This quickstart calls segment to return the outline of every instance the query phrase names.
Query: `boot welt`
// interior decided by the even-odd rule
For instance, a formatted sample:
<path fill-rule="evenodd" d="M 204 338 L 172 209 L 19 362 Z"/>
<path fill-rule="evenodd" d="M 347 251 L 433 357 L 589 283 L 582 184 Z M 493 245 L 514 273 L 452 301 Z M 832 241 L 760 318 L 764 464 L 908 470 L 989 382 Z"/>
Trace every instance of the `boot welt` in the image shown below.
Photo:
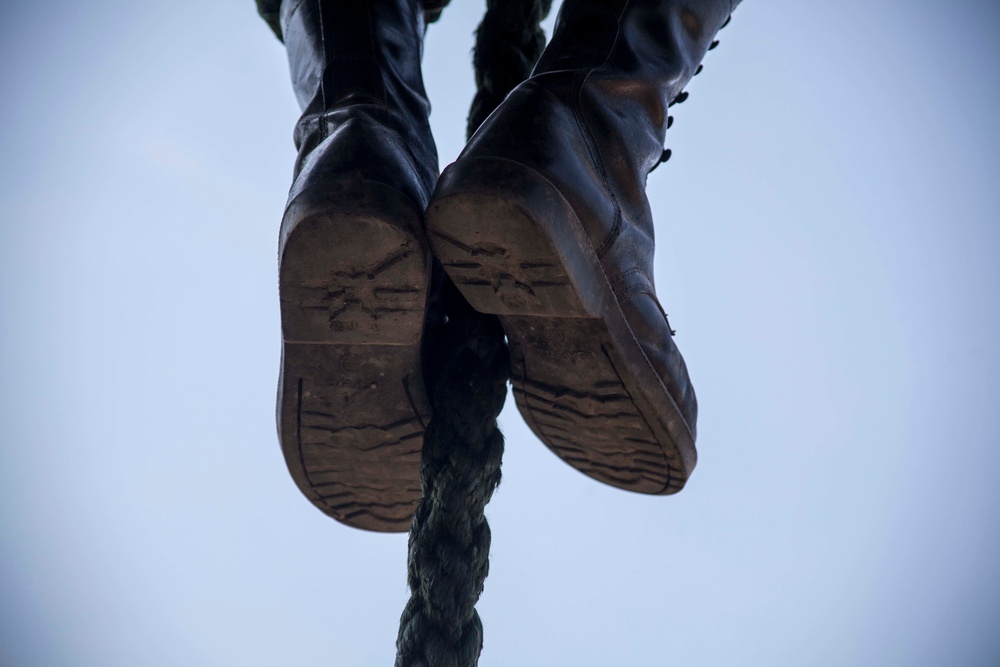
<path fill-rule="evenodd" d="M 282 226 L 279 284 L 283 345 L 277 409 L 279 439 L 289 471 L 303 494 L 320 510 L 343 523 L 371 531 L 406 532 L 421 495 L 419 472 L 423 435 L 430 412 L 423 383 L 420 351 L 430 268 L 430 254 L 422 234 L 419 211 L 409 198 L 387 185 L 347 178 L 304 192 L 289 204 Z"/>
<path fill-rule="evenodd" d="M 500 158 L 465 158 L 444 170 L 427 214 L 428 234 L 433 251 L 474 309 L 499 315 L 510 343 L 513 389 L 518 408 L 535 434 L 559 457 L 584 474 L 616 487 L 648 494 L 672 494 L 682 489 L 697 460 L 692 434 L 676 403 L 647 358 L 626 319 L 593 246 L 569 203 L 547 179 L 525 165 Z"/>

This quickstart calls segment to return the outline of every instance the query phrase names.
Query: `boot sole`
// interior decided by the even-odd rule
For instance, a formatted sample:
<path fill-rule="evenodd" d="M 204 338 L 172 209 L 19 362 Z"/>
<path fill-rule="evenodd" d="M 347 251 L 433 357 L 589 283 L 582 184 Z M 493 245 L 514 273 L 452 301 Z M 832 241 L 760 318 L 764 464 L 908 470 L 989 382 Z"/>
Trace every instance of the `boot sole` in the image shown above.
<path fill-rule="evenodd" d="M 324 185 L 322 197 L 300 196 L 290 204 L 283 221 L 279 279 L 283 348 L 278 394 L 278 432 L 287 466 L 300 490 L 321 511 L 349 526 L 380 532 L 406 532 L 421 495 L 419 472 L 424 429 L 430 414 L 421 371 L 421 347 L 431 256 L 422 235 L 419 211 L 407 197 L 387 186 L 357 179 Z"/>
<path fill-rule="evenodd" d="M 692 435 L 676 404 L 642 350 L 622 312 L 597 255 L 569 203 L 545 177 L 519 163 L 497 158 L 472 158 L 459 161 L 444 171 L 427 213 L 428 234 L 432 248 L 452 280 L 476 310 L 499 315 L 510 344 L 513 392 L 519 409 L 534 433 L 557 455 L 582 473 L 618 488 L 649 494 L 672 494 L 682 489 L 697 460 Z"/>

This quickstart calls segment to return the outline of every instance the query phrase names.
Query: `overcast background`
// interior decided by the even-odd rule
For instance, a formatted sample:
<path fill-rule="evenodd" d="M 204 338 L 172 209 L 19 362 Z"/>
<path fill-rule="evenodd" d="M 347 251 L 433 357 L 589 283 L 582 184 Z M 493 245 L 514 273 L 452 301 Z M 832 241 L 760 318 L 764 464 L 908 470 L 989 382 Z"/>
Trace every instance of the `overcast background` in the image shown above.
<path fill-rule="evenodd" d="M 494 532 L 491 573 L 479 608 L 486 627 L 482 666 L 580 665 L 992 667 L 1000 663 L 1000 267 L 999 4 L 989 1 L 745 0 L 707 58 L 667 138 L 675 157 L 649 178 L 658 228 L 657 282 L 700 397 L 699 465 L 688 487 L 676 497 L 644 497 L 602 486 L 563 464 L 527 431 L 510 399 L 501 420 L 508 440 L 503 483 L 487 511 Z M 295 154 L 290 136 L 297 113 L 283 50 L 247 1 L 103 2 L 2 3 L 0 22 L 0 665 L 6 666 L 391 666 L 398 620 L 405 601 L 405 536 L 362 533 L 329 520 L 299 494 L 285 468 L 274 432 L 274 399 L 280 351 L 275 240 Z M 469 54 L 482 3 L 456 0 L 429 32 L 424 63 L 442 165 L 458 155 L 473 85 Z"/>

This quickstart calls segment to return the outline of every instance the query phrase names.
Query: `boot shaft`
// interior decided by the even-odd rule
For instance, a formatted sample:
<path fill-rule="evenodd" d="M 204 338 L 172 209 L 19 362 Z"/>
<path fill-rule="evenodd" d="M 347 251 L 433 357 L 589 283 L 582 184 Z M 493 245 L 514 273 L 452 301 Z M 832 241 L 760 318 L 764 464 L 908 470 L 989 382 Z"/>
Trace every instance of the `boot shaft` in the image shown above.
<path fill-rule="evenodd" d="M 535 68 L 533 74 L 563 70 L 599 69 L 607 75 L 617 70 L 632 77 L 659 81 L 667 86 L 688 80 L 710 46 L 715 35 L 741 0 L 697 0 L 686 2 L 671 0 L 567 0 L 560 9 L 552 39 Z"/>
<path fill-rule="evenodd" d="M 394 133 L 411 152 L 423 179 L 432 182 L 437 173 L 437 158 L 428 120 L 430 107 L 422 80 L 421 65 L 424 31 L 423 7 L 418 0 L 284 0 L 281 10 L 281 23 L 294 90 L 303 113 L 295 129 L 295 143 L 300 152 L 299 168 L 305 155 L 347 122 L 358 119 L 374 123 Z"/>
<path fill-rule="evenodd" d="M 533 71 L 533 76 L 576 77 L 580 82 L 578 97 L 581 112 L 593 115 L 591 122 L 604 126 L 608 133 L 601 133 L 614 144 L 617 137 L 623 144 L 609 147 L 619 155 L 631 155 L 636 173 L 641 172 L 642 179 L 659 160 L 668 120 L 667 109 L 695 73 L 716 35 L 740 0 L 566 0 L 559 13 L 553 37 Z M 623 122 L 629 126 L 616 129 L 612 126 Z"/>
<path fill-rule="evenodd" d="M 650 277 L 654 228 L 645 188 L 648 173 L 661 161 L 668 120 L 668 108 L 692 77 L 737 0 L 566 0 L 559 12 L 553 36 L 529 79 L 510 94 L 506 108 L 484 123 L 484 130 L 470 141 L 471 154 L 505 157 L 536 166 L 546 176 L 568 186 L 563 189 L 601 253 L 623 243 L 633 248 L 634 264 Z M 592 187 L 579 187 L 582 182 L 592 182 Z"/>

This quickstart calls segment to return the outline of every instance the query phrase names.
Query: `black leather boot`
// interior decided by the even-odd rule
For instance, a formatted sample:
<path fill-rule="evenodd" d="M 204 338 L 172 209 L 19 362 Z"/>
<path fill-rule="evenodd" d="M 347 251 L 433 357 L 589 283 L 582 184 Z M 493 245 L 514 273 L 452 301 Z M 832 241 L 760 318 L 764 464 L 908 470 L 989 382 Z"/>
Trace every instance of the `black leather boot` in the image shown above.
<path fill-rule="evenodd" d="M 510 342 L 514 393 L 520 410 L 535 433 L 560 457 L 587 475 L 621 488 L 652 494 L 674 493 L 683 487 L 695 464 L 696 399 L 688 374 L 653 286 L 654 225 L 645 191 L 647 175 L 661 161 L 669 107 L 693 74 L 738 0 L 565 0 L 552 38 L 530 78 L 515 89 L 475 134 L 457 161 L 443 172 L 427 214 L 428 238 L 448 273 L 475 309 L 500 315 Z"/>
<path fill-rule="evenodd" d="M 300 489 L 322 511 L 346 524 L 375 531 L 406 531 L 421 494 L 419 475 L 421 444 L 430 410 L 421 369 L 421 351 L 431 258 L 422 227 L 422 215 L 437 176 L 437 157 L 428 122 L 429 106 L 423 86 L 420 65 L 424 28 L 422 6 L 415 0 L 284 0 L 281 10 L 281 28 L 288 53 L 294 89 L 304 112 L 294 131 L 299 154 L 279 240 L 279 283 L 283 345 L 282 366 L 278 392 L 278 433 L 289 470 Z"/>

